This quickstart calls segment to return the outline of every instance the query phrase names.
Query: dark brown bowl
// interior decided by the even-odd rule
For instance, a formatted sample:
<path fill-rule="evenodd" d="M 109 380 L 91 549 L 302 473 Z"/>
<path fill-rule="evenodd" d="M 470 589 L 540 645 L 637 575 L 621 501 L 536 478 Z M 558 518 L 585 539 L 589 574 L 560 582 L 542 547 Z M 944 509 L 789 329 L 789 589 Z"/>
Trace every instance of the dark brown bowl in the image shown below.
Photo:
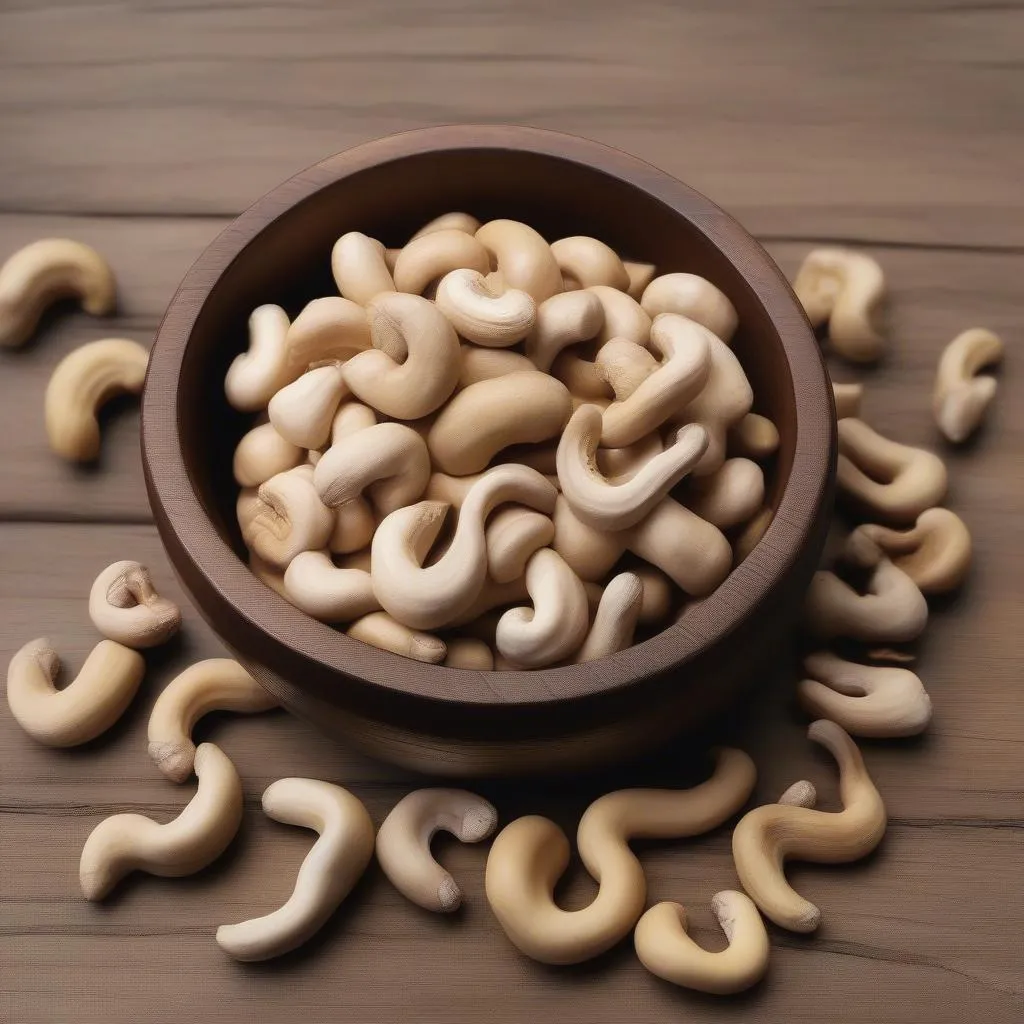
<path fill-rule="evenodd" d="M 143 403 L 143 454 L 148 490 L 159 530 L 172 562 L 205 618 L 267 689 L 298 714 L 378 757 L 434 774 L 461 776 L 565 770 L 598 764 L 651 747 L 682 730 L 693 730 L 733 700 L 791 624 L 823 544 L 834 479 L 835 428 L 832 393 L 815 338 L 784 276 L 757 242 L 714 203 L 646 163 L 601 145 L 563 134 L 517 127 L 469 126 L 418 130 L 357 147 L 304 171 L 262 198 L 225 230 L 192 267 L 168 308 L 153 349 Z M 763 539 L 714 594 L 689 608 L 679 623 L 651 639 L 599 662 L 528 672 L 478 672 L 421 664 L 365 645 L 295 609 L 251 574 L 235 519 L 231 453 L 250 420 L 234 412 L 224 399 L 223 380 L 231 359 L 247 346 L 247 316 L 257 304 L 278 302 L 294 316 L 309 299 L 335 292 L 328 265 L 332 243 L 345 231 L 360 230 L 396 247 L 427 219 L 452 209 L 524 220 L 551 239 L 572 234 L 594 234 L 628 257 L 656 263 L 660 273 L 685 269 L 706 276 L 726 292 L 740 315 L 734 346 L 755 388 L 756 408 L 776 421 L 782 442 L 767 489 L 776 516 Z"/>

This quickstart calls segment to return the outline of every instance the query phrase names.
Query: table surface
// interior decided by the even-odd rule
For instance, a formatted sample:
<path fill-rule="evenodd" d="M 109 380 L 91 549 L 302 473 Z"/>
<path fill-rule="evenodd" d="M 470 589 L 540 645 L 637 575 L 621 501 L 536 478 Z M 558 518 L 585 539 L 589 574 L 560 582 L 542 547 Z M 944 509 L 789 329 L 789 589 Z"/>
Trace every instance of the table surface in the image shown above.
<path fill-rule="evenodd" d="M 85 611 L 89 583 L 107 562 L 129 556 L 151 565 L 161 588 L 186 607 L 182 639 L 152 654 L 138 701 L 111 733 L 82 749 L 58 753 L 35 746 L 0 707 L 0 1020 L 8 1022 L 315 1020 L 461 1022 L 492 1020 L 841 1022 L 1016 1022 L 1024 1015 L 1022 854 L 1024 850 L 1022 637 L 1024 381 L 1018 354 L 1024 269 L 1024 4 L 935 0 L 819 0 L 658 2 L 398 0 L 342 5 L 320 0 L 2 1 L 0 17 L 0 258 L 38 236 L 69 235 L 98 246 L 114 264 L 121 290 L 120 313 L 104 322 L 62 309 L 26 349 L 0 354 L 0 660 L 37 635 L 51 636 L 73 674 L 97 638 Z M 262 788 L 285 774 L 329 778 L 353 789 L 378 823 L 415 780 L 347 752 L 283 713 L 205 721 L 200 732 L 224 747 L 244 778 L 247 814 L 238 840 L 213 868 L 178 882 L 136 875 L 101 907 L 78 894 L 77 859 L 85 837 L 102 816 L 131 809 L 169 821 L 192 792 L 164 781 L 145 755 L 145 722 L 156 693 L 185 664 L 223 651 L 173 580 L 146 506 L 132 403 L 108 418 L 101 464 L 75 471 L 48 454 L 42 427 L 42 393 L 53 366 L 76 344 L 113 334 L 148 342 L 182 272 L 235 213 L 278 181 L 329 153 L 398 129 L 462 121 L 526 123 L 576 132 L 630 150 L 694 185 L 737 214 L 790 273 L 816 241 L 861 243 L 888 272 L 890 357 L 865 373 L 867 420 L 896 438 L 942 450 L 951 471 L 950 505 L 970 524 L 977 546 L 975 569 L 962 594 L 935 606 L 918 665 L 936 706 L 932 730 L 918 741 L 864 743 L 865 759 L 889 806 L 889 830 L 878 853 L 855 867 L 793 867 L 794 883 L 825 912 L 819 934 L 801 938 L 773 928 L 770 976 L 745 996 L 724 1000 L 675 989 L 645 973 L 627 942 L 591 964 L 554 970 L 524 959 L 508 944 L 483 900 L 484 848 L 443 845 L 441 854 L 466 891 L 466 908 L 453 918 L 434 917 L 405 902 L 374 868 L 308 948 L 266 965 L 236 965 L 214 945 L 215 927 L 269 911 L 288 894 L 310 833 L 273 823 L 259 811 Z M 978 324 L 1003 334 L 1010 354 L 987 429 L 962 451 L 943 448 L 928 415 L 936 356 L 957 331 Z M 758 800 L 773 800 L 794 779 L 814 779 L 827 807 L 837 807 L 833 766 L 804 739 L 805 721 L 791 703 L 795 665 L 764 666 L 764 684 L 732 728 L 759 764 Z M 686 903 L 699 941 L 722 948 L 708 905 L 713 892 L 736 885 L 726 828 L 695 840 L 644 848 L 651 899 Z M 551 815 L 570 831 L 595 792 L 631 781 L 623 771 L 595 781 L 483 787 L 506 819 L 529 811 Z M 680 784 L 690 751 L 677 748 L 648 771 L 663 785 Z M 595 887 L 576 864 L 563 894 L 566 907 L 585 905 Z"/>

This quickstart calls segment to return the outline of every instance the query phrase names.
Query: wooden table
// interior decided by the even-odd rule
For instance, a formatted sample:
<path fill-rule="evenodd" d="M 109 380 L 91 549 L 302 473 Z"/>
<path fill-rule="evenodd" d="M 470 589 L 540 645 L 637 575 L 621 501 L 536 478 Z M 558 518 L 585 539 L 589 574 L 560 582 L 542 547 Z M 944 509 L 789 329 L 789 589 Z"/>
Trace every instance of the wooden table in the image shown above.
<path fill-rule="evenodd" d="M 37 236 L 69 235 L 99 246 L 118 272 L 122 308 L 108 323 L 62 310 L 27 349 L 0 355 L 0 658 L 35 636 L 50 635 L 74 672 L 96 639 L 85 610 L 92 577 L 114 558 L 140 558 L 186 610 L 182 640 L 151 655 L 141 695 L 122 723 L 88 748 L 56 753 L 33 745 L 0 707 L 0 1020 L 14 1024 L 271 1020 L 562 1021 L 961 1022 L 1023 1019 L 1024 755 L 1023 467 L 1024 379 L 1018 354 L 1024 274 L 1024 4 L 913 0 L 627 2 L 329 2 L 4 0 L 0 15 L 0 258 Z M 936 707 L 933 729 L 920 741 L 864 744 L 866 760 L 890 808 L 890 829 L 878 854 L 856 867 L 792 869 L 796 885 L 825 910 L 821 932 L 805 939 L 772 929 L 773 961 L 768 979 L 742 998 L 721 1000 L 675 989 L 646 974 L 627 944 L 580 968 L 549 969 L 520 957 L 502 935 L 482 896 L 483 849 L 446 844 L 441 854 L 466 889 L 467 907 L 453 919 L 431 916 L 404 902 L 375 868 L 309 948 L 266 965 L 236 965 L 213 942 L 216 925 L 264 913 L 284 899 L 311 838 L 261 815 L 261 789 L 284 774 L 329 778 L 352 788 L 378 822 L 415 781 L 344 751 L 284 714 L 207 721 L 200 731 L 224 747 L 245 779 L 247 812 L 240 837 L 216 867 L 181 882 L 136 875 L 102 906 L 79 897 L 76 862 L 85 837 L 101 816 L 132 809 L 168 821 L 191 796 L 160 777 L 145 754 L 145 719 L 159 689 L 185 665 L 223 650 L 174 582 L 146 506 L 131 402 L 107 421 L 102 463 L 94 470 L 72 470 L 48 454 L 41 425 L 42 390 L 55 363 L 76 344 L 112 334 L 147 342 L 188 263 L 249 200 L 325 154 L 395 130 L 450 121 L 520 122 L 578 132 L 622 147 L 675 173 L 736 213 L 791 273 L 812 243 L 839 240 L 864 245 L 889 273 L 891 357 L 866 374 L 866 418 L 896 438 L 941 449 L 951 470 L 950 502 L 974 531 L 977 565 L 962 595 L 936 605 L 919 665 Z M 1005 336 L 1010 354 L 987 430 L 963 451 L 943 448 L 929 419 L 929 394 L 938 351 L 960 329 L 985 324 Z M 759 762 L 758 799 L 774 799 L 794 779 L 811 778 L 835 808 L 834 767 L 807 742 L 791 697 L 795 668 L 782 657 L 733 733 Z M 699 839 L 645 848 L 651 900 L 675 899 L 690 907 L 699 941 L 722 947 L 708 908 L 712 893 L 735 884 L 727 828 Z M 550 814 L 570 830 L 594 793 L 631 781 L 632 772 L 571 785 L 485 786 L 506 819 L 528 811 Z M 661 758 L 646 776 L 667 785 L 691 782 L 689 747 Z M 595 888 L 577 864 L 563 898 L 570 908 L 590 901 Z"/>

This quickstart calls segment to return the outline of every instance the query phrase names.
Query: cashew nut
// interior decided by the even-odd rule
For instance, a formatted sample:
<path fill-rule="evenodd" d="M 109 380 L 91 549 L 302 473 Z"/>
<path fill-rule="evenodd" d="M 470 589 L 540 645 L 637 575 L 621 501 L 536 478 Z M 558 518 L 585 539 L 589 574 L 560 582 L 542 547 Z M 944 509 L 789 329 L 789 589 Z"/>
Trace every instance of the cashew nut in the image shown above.
<path fill-rule="evenodd" d="M 499 219 L 487 222 L 477 230 L 475 237 L 484 247 L 494 262 L 506 288 L 518 289 L 529 293 L 538 304 L 563 290 L 561 272 L 549 245 L 540 234 L 526 224 L 514 220 Z M 491 267 L 478 268 L 485 274 Z"/>
<path fill-rule="evenodd" d="M 686 504 L 695 514 L 722 530 L 727 530 L 747 522 L 761 508 L 765 492 L 763 472 L 758 464 L 746 458 L 729 458 L 714 474 L 689 480 Z"/>
<path fill-rule="evenodd" d="M 386 415 L 399 419 L 417 419 L 438 409 L 455 389 L 460 373 L 460 350 L 456 332 L 443 314 L 432 302 L 417 295 L 385 293 L 368 304 L 366 312 L 371 328 L 374 347 L 353 357 L 344 367 L 346 384 L 361 400 Z"/>
<path fill-rule="evenodd" d="M 631 445 L 620 448 L 599 448 L 596 453 L 596 464 L 599 471 L 615 484 L 630 481 L 653 458 L 665 450 L 663 440 L 657 432 L 653 432 Z"/>
<path fill-rule="evenodd" d="M 769 937 L 757 907 L 744 893 L 726 890 L 713 895 L 711 908 L 728 941 L 727 949 L 713 953 L 702 948 L 687 933 L 688 924 L 685 908 L 678 903 L 662 902 L 647 910 L 636 925 L 634 943 L 638 958 L 651 973 L 671 983 L 704 992 L 722 995 L 744 991 L 758 982 L 766 973 L 770 952 Z"/>
<path fill-rule="evenodd" d="M 237 833 L 243 815 L 243 794 L 241 782 L 233 764 L 219 748 L 210 743 L 202 743 L 196 752 L 194 768 L 198 781 L 197 792 L 178 817 L 163 826 L 140 814 L 118 814 L 104 819 L 91 832 L 82 850 L 79 871 L 81 889 L 86 899 L 94 901 L 104 898 L 122 877 L 137 869 L 160 877 L 182 877 L 196 873 L 221 855 Z"/>
<path fill-rule="evenodd" d="M 482 640 L 472 637 L 457 637 L 448 642 L 448 650 L 444 663 L 446 667 L 484 671 L 490 671 L 494 669 L 494 659 L 492 650 L 487 643 Z"/>
<path fill-rule="evenodd" d="M 305 450 L 282 437 L 272 423 L 267 422 L 254 427 L 243 436 L 235 451 L 233 459 L 233 471 L 236 482 L 243 488 L 256 487 L 280 472 L 284 472 L 298 465 L 304 457 Z"/>
<path fill-rule="evenodd" d="M 837 416 L 838 420 L 859 416 L 864 387 L 859 383 L 849 384 L 840 384 L 832 383 Z"/>
<path fill-rule="evenodd" d="M 601 375 L 594 360 L 581 357 L 569 351 L 562 351 L 555 359 L 551 366 L 550 372 L 553 377 L 562 382 L 574 398 L 589 401 L 608 401 L 613 395 L 611 389 Z M 588 344 L 587 349 L 594 347 Z"/>
<path fill-rule="evenodd" d="M 559 354 L 564 348 L 595 337 L 601 329 L 604 319 L 604 309 L 598 297 L 589 290 L 556 294 L 537 306 L 535 327 L 526 339 L 525 347 L 526 355 L 540 371 L 548 371 Z"/>
<path fill-rule="evenodd" d="M 399 292 L 421 295 L 433 281 L 437 281 L 453 270 L 470 269 L 486 274 L 490 269 L 490 259 L 484 246 L 472 235 L 460 229 L 440 229 L 416 236 L 401 250 L 395 265 L 394 282 Z"/>
<path fill-rule="evenodd" d="M 635 300 L 640 301 L 644 291 L 657 274 L 656 264 L 623 260 L 623 266 L 627 274 L 629 284 L 626 290 L 628 295 Z"/>
<path fill-rule="evenodd" d="M 730 454 L 751 459 L 766 459 L 777 451 L 780 441 L 778 429 L 770 419 L 755 413 L 748 413 L 729 429 L 727 447 Z"/>
<path fill-rule="evenodd" d="M 656 278 L 647 286 L 640 301 L 643 309 L 653 319 L 664 313 L 669 313 L 681 315 L 704 326 L 722 341 L 728 344 L 736 330 L 738 319 L 735 308 L 723 292 L 703 277 L 687 273 L 669 273 Z"/>
<path fill-rule="evenodd" d="M 377 521 L 369 504 L 365 499 L 358 497 L 334 510 L 334 524 L 326 548 L 333 554 L 349 554 L 363 550 L 369 545 L 377 525 Z"/>
<path fill-rule="evenodd" d="M 147 648 L 163 644 L 178 631 L 181 623 L 181 612 L 173 602 L 160 596 L 155 589 L 148 569 L 136 561 L 124 560 L 111 564 L 98 575 L 91 588 L 89 599 L 89 615 L 96 628 L 107 638 L 125 646 L 137 649 Z"/>
<path fill-rule="evenodd" d="M 300 778 L 284 778 L 274 782 L 262 794 L 263 813 L 274 820 L 315 830 L 320 835 L 301 864 L 291 896 L 280 908 L 264 916 L 217 928 L 216 937 L 217 944 L 238 961 L 261 961 L 282 955 L 303 944 L 321 928 L 359 880 L 373 855 L 374 825 L 361 801 L 345 789 L 322 781 Z"/>
<path fill-rule="evenodd" d="M 567 389 L 554 378 L 538 371 L 509 374 L 468 386 L 457 394 L 440 413 L 426 439 L 434 465 L 447 474 L 464 476 L 484 470 L 498 451 L 512 444 L 543 441 L 558 435 L 570 417 L 571 401 Z"/>
<path fill-rule="evenodd" d="M 587 236 L 569 236 L 551 243 L 550 250 L 560 269 L 563 279 L 568 278 L 584 288 L 602 284 L 625 292 L 629 287 L 630 279 L 621 259 L 609 246 L 595 238 Z"/>
<path fill-rule="evenodd" d="M 630 397 L 644 380 L 655 372 L 659 367 L 659 362 L 645 347 L 622 338 L 610 340 L 603 345 L 595 358 L 595 363 L 599 376 L 604 379 L 620 402 Z"/>
<path fill-rule="evenodd" d="M 267 304 L 257 307 L 250 316 L 248 321 L 249 345 L 247 350 L 234 358 L 226 374 L 224 389 L 229 405 L 242 412 L 255 412 L 265 408 L 275 393 L 292 379 L 288 374 L 286 364 L 286 341 L 290 325 L 287 313 L 280 306 Z"/>
<path fill-rule="evenodd" d="M 627 538 L 624 534 L 611 533 L 594 528 L 578 518 L 564 494 L 559 494 L 556 500 L 553 514 L 554 536 L 551 546 L 566 562 L 581 579 L 591 582 L 604 579 L 626 549 Z"/>
<path fill-rule="evenodd" d="M 395 284 L 385 260 L 385 248 L 382 243 L 360 232 L 352 231 L 341 236 L 334 245 L 331 257 L 332 272 L 341 295 L 361 305 L 365 305 L 381 292 L 395 292 Z"/>
<path fill-rule="evenodd" d="M 886 808 L 869 775 L 857 746 L 839 725 L 822 719 L 809 726 L 808 737 L 828 749 L 838 762 L 843 812 L 830 813 L 799 806 L 771 804 L 756 808 L 744 816 L 734 829 L 732 843 L 734 862 L 742 886 L 766 916 L 781 927 L 797 932 L 812 932 L 820 925 L 820 910 L 792 889 L 785 878 L 784 865 L 787 858 L 824 863 L 844 863 L 863 858 L 880 843 L 886 828 Z"/>
<path fill-rule="evenodd" d="M 611 655 L 630 646 L 640 616 L 644 589 L 640 578 L 630 571 L 615 576 L 603 590 L 594 618 L 586 637 L 574 658 L 576 663 L 591 661 Z"/>
<path fill-rule="evenodd" d="M 340 402 L 349 392 L 342 365 L 338 363 L 332 363 L 309 370 L 277 392 L 269 402 L 268 413 L 271 422 L 281 437 L 300 448 L 316 449 L 324 445 L 330 434 L 332 421 Z"/>
<path fill-rule="evenodd" d="M 489 575 L 496 583 L 508 583 L 523 575 L 527 561 L 537 550 L 550 544 L 554 536 L 554 525 L 549 517 L 533 510 L 512 505 L 496 511 L 487 524 L 485 534 Z"/>
<path fill-rule="evenodd" d="M 899 523 L 913 521 L 922 512 L 940 503 L 947 491 L 947 474 L 945 465 L 939 457 L 925 450 L 900 444 L 883 437 L 861 420 L 850 417 L 838 422 L 839 448 L 837 481 L 840 491 L 860 508 L 882 519 Z"/>
<path fill-rule="evenodd" d="M 624 292 L 604 285 L 596 285 L 586 289 L 600 301 L 603 311 L 603 323 L 597 335 L 599 347 L 613 338 L 623 338 L 645 347 L 649 338 L 652 320 L 637 301 Z"/>
<path fill-rule="evenodd" d="M 358 569 L 340 568 L 335 565 L 327 551 L 304 551 L 295 556 L 289 564 L 284 575 L 284 586 L 288 600 L 301 610 L 321 621 L 347 623 L 379 610 L 381 606 L 374 594 L 369 572 Z"/>
<path fill-rule="evenodd" d="M 946 438 L 955 443 L 962 442 L 976 430 L 984 419 L 997 388 L 997 379 L 988 375 L 979 375 L 979 370 L 1002 360 L 1004 347 L 1000 338 L 989 330 L 974 328 L 963 332 L 951 341 L 944 350 L 938 365 L 933 401 L 933 409 L 937 425 Z"/>
<path fill-rule="evenodd" d="M 161 772 L 172 781 L 178 783 L 186 781 L 192 773 L 196 756 L 196 747 L 191 738 L 192 731 L 199 719 L 215 710 L 248 713 L 262 712 L 279 706 L 276 698 L 262 688 L 238 662 L 229 658 L 213 658 L 197 662 L 179 673 L 162 691 L 154 704 L 148 723 L 148 753 Z"/>
<path fill-rule="evenodd" d="M 377 859 L 384 873 L 398 890 L 410 901 L 427 910 L 442 913 L 454 912 L 462 903 L 462 893 L 455 879 L 433 857 L 430 850 L 431 841 L 438 830 L 447 832 L 463 843 L 477 843 L 491 835 L 498 822 L 497 810 L 487 801 L 467 790 L 432 788 L 411 792 L 399 801 L 385 819 L 377 833 L 376 844 Z"/>
<path fill-rule="evenodd" d="M 857 362 L 873 362 L 881 356 L 885 343 L 871 324 L 872 316 L 885 294 L 885 280 L 880 265 L 869 255 L 842 248 L 818 248 L 807 255 L 798 272 L 793 285 L 796 294 L 813 326 L 818 327 L 827 320 L 830 342 L 837 352 L 849 360 Z"/>
<path fill-rule="evenodd" d="M 288 329 L 285 345 L 286 380 L 293 380 L 311 368 L 329 362 L 344 362 L 371 346 L 370 331 L 365 309 L 357 303 L 342 297 L 331 296 L 315 299 L 309 302 Z"/>
<path fill-rule="evenodd" d="M 819 651 L 804 660 L 804 670 L 810 676 L 799 683 L 798 694 L 801 705 L 814 718 L 826 718 L 839 724 L 851 735 L 872 738 L 904 737 L 919 734 L 926 729 L 932 714 L 931 701 L 918 676 L 903 668 L 866 665 L 846 661 L 827 651 Z"/>
<path fill-rule="evenodd" d="M 681 838 L 700 835 L 722 824 L 744 804 L 753 789 L 757 771 L 751 759 L 739 750 L 725 748 L 717 751 L 715 772 L 709 780 L 689 790 L 628 789 L 607 794 L 590 805 L 578 825 L 577 842 L 580 856 L 589 874 L 600 884 L 597 896 L 586 909 L 564 912 L 553 902 L 553 888 L 569 863 L 570 844 L 556 823 L 538 816 L 521 817 L 505 827 L 493 842 L 486 865 L 485 888 L 490 906 L 509 939 L 526 955 L 545 963 L 571 964 L 595 957 L 625 938 L 643 912 L 646 895 L 645 871 L 627 844 L 633 838 Z"/>
<path fill-rule="evenodd" d="M 376 412 L 367 405 L 351 400 L 342 403 L 338 408 L 332 421 L 330 440 L 331 445 L 337 444 L 341 440 L 361 430 L 374 426 L 377 422 Z"/>
<path fill-rule="evenodd" d="M 505 583 L 498 583 L 489 577 L 485 581 L 479 593 L 470 606 L 446 625 L 451 628 L 465 628 L 472 631 L 472 636 L 485 640 L 493 646 L 494 638 L 500 615 L 494 610 L 505 608 L 524 601 L 529 597 L 524 574 L 513 580 Z"/>
<path fill-rule="evenodd" d="M 99 736 L 113 725 L 128 707 L 139 687 L 145 670 L 145 662 L 137 651 L 110 640 L 102 640 L 91 651 L 75 679 L 60 691 L 54 687 L 60 671 L 60 660 L 49 639 L 41 638 L 24 645 L 10 660 L 7 675 L 7 699 L 12 715 L 24 731 L 39 743 L 53 747 L 77 746 Z"/>
<path fill-rule="evenodd" d="M 58 455 L 71 461 L 88 462 L 99 457 L 101 436 L 97 413 L 104 404 L 119 393 L 141 393 L 148 362 L 148 351 L 135 341 L 112 338 L 87 343 L 77 348 L 62 359 L 53 372 L 45 392 L 45 425 L 51 449 Z"/>
<path fill-rule="evenodd" d="M 466 343 L 460 346 L 461 356 L 461 366 L 458 382 L 458 387 L 465 388 L 472 384 L 518 372 L 528 372 L 535 369 L 534 364 L 524 355 L 504 349 L 485 348 Z"/>
<path fill-rule="evenodd" d="M 734 565 L 738 565 L 747 558 L 765 534 L 774 517 L 774 511 L 771 507 L 766 505 L 748 521 L 733 543 Z"/>
<path fill-rule="evenodd" d="M 451 212 L 441 215 L 428 222 L 413 235 L 411 241 L 426 235 L 444 230 L 459 230 L 473 236 L 480 226 L 479 220 L 471 215 L 463 212 Z"/>
<path fill-rule="evenodd" d="M 17 347 L 29 339 L 35 330 L 45 309 L 59 299 L 71 296 L 78 298 L 85 312 L 93 316 L 105 316 L 113 311 L 116 300 L 115 280 L 110 267 L 97 251 L 83 243 L 67 239 L 43 239 L 27 245 L 10 256 L 0 268 L 0 347 Z"/>
<path fill-rule="evenodd" d="M 435 664 L 444 660 L 447 650 L 445 642 L 430 634 L 416 631 L 397 621 L 384 612 L 372 612 L 353 623 L 347 630 L 349 636 L 375 647 L 418 661 Z"/>
<path fill-rule="evenodd" d="M 813 783 L 807 780 L 799 780 L 787 788 L 779 798 L 777 804 L 813 808 L 817 801 L 817 791 Z"/>
<path fill-rule="evenodd" d="M 483 275 L 473 270 L 456 270 L 446 275 L 439 283 L 435 300 L 438 307 L 446 316 L 461 336 L 478 345 L 494 348 L 508 347 L 523 339 L 533 328 L 536 320 L 536 304 L 528 293 L 513 288 L 500 292 L 492 291 Z"/>

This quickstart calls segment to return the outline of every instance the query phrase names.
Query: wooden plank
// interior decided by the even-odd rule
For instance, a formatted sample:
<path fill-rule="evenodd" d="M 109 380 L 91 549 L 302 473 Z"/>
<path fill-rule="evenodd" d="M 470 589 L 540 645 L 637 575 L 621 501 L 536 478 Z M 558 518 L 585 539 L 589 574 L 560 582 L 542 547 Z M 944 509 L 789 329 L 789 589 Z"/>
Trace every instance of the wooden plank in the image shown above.
<path fill-rule="evenodd" d="M 309 0 L 285 5 L 239 0 L 228 3 L 122 4 L 65 1 L 54 4 L 5 4 L 0 16 L 0 193 L 5 210 L 234 214 L 276 183 L 332 152 L 390 132 L 446 122 L 517 122 L 584 134 L 631 151 L 704 190 L 763 235 L 1024 246 L 1024 202 L 1014 169 L 1024 165 L 1024 89 L 1019 44 L 1024 15 L 1019 3 L 863 3 L 858 0 L 787 0 L 766 11 L 757 3 L 617 4 L 567 0 L 554 11 L 541 0 L 499 6 L 462 1 L 424 7 L 415 0 L 388 0 L 368 8 Z"/>

